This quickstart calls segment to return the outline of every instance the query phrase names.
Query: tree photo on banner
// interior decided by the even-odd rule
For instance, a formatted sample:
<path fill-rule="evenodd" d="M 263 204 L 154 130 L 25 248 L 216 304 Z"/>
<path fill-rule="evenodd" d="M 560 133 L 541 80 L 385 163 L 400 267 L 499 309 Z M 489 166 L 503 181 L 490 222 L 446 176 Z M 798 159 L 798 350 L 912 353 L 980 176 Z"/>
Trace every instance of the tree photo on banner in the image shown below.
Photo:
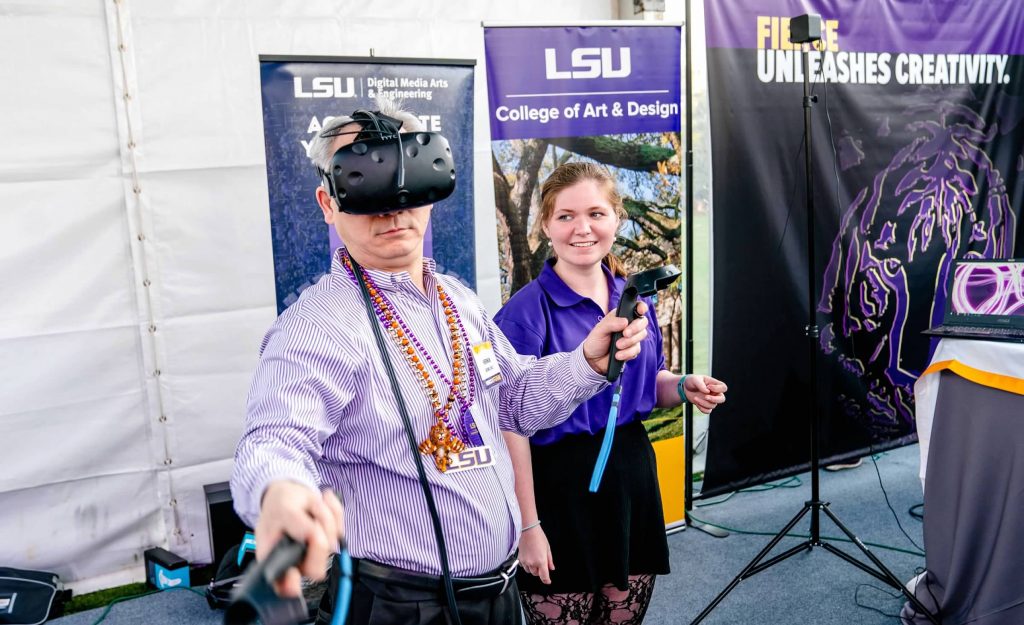
<path fill-rule="evenodd" d="M 669 264 L 681 266 L 680 35 L 680 27 L 569 26 L 561 27 L 485 27 L 492 140 L 492 162 L 495 193 L 502 301 L 537 277 L 553 251 L 539 221 L 541 184 L 556 167 L 572 160 L 599 163 L 612 174 L 627 211 L 613 249 L 629 273 Z M 682 519 L 682 407 L 657 410 L 644 422 L 657 452 L 667 523 Z M 680 371 L 682 301 L 678 283 L 658 294 L 656 312 L 664 339 L 666 367 Z"/>
<path fill-rule="evenodd" d="M 335 230 L 324 223 L 313 194 L 320 181 L 307 155 L 308 144 L 331 115 L 350 114 L 357 109 L 376 110 L 376 97 L 386 97 L 420 118 L 427 132 L 439 132 L 450 141 L 458 177 L 454 193 L 434 208 L 425 241 L 425 255 L 435 259 L 439 271 L 455 276 L 472 288 L 476 288 L 475 249 L 472 237 L 465 234 L 473 231 L 473 61 L 430 59 L 343 58 L 316 58 L 260 56 L 264 127 L 278 313 L 296 300 L 301 292 L 329 270 L 331 254 L 341 243 Z"/>
<path fill-rule="evenodd" d="M 800 472 L 808 462 L 806 395 L 815 391 L 820 399 L 822 459 L 833 462 L 916 441 L 912 386 L 927 364 L 936 341 L 920 333 L 943 319 L 949 268 L 955 258 L 1003 258 L 1021 254 L 1022 149 L 1024 142 L 1021 72 L 1024 18 L 1017 2 L 910 4 L 881 0 L 882 8 L 847 0 L 807 4 L 785 0 L 706 2 L 716 229 L 714 244 L 714 360 L 717 372 L 729 380 L 744 380 L 744 391 L 730 397 L 730 418 L 712 421 L 703 495 L 707 496 Z M 802 52 L 789 41 L 789 18 L 809 12 L 822 15 L 822 38 L 810 53 L 810 83 L 817 102 L 812 107 L 812 180 L 814 184 L 814 278 L 822 388 L 805 388 L 809 375 L 803 330 L 806 323 L 808 259 L 803 164 Z M 737 175 L 757 184 L 736 184 Z M 979 28 L 979 24 L 1001 24 L 997 29 Z"/>

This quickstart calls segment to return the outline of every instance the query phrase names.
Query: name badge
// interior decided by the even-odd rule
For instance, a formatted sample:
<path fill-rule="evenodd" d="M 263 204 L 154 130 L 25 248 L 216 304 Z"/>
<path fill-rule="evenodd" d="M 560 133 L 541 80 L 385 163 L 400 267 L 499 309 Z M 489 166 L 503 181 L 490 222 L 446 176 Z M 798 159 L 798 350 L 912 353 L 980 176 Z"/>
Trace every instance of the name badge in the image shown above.
<path fill-rule="evenodd" d="M 449 473 L 476 469 L 488 467 L 494 465 L 494 459 L 492 448 L 487 445 L 478 446 L 467 448 L 462 451 L 457 453 L 449 454 L 449 457 L 452 461 L 446 472 Z"/>
<path fill-rule="evenodd" d="M 502 381 L 501 371 L 490 341 L 483 341 L 472 346 L 472 350 L 475 364 L 485 387 L 490 387 Z"/>

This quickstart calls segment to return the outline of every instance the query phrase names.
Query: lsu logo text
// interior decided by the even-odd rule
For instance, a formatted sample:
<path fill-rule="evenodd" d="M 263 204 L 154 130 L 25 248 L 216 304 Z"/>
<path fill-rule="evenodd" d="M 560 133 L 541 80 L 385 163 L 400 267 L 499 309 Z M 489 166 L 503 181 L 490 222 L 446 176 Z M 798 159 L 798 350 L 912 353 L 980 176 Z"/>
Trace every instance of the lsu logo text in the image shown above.
<path fill-rule="evenodd" d="M 572 50 L 570 55 L 571 69 L 561 71 L 558 66 L 556 49 L 550 48 L 545 48 L 545 60 L 546 78 L 550 80 L 566 79 L 613 78 L 621 78 L 629 76 L 631 72 L 631 64 L 630 47 L 618 48 L 618 68 L 614 68 L 613 48 L 576 48 Z"/>
<path fill-rule="evenodd" d="M 475 447 L 468 448 L 457 454 L 450 455 L 452 462 L 447 471 L 448 473 L 481 468 L 493 465 L 494 461 L 492 450 L 490 446 L 483 445 Z"/>
<path fill-rule="evenodd" d="M 293 80 L 295 98 L 351 98 L 356 96 L 355 81 L 352 77 L 345 78 L 337 77 L 316 77 L 312 79 L 311 88 L 307 91 L 303 84 L 303 78 L 296 76 Z"/>

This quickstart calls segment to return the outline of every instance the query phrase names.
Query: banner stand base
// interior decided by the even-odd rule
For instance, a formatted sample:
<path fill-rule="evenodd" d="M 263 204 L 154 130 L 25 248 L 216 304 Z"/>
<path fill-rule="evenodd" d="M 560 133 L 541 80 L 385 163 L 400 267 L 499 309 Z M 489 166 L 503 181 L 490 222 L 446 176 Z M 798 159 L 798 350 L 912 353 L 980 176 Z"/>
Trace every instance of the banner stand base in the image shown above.
<path fill-rule="evenodd" d="M 688 511 L 687 513 L 686 522 L 688 526 L 705 533 L 716 538 L 724 538 L 729 536 L 730 532 L 721 528 L 699 521 L 690 516 Z"/>

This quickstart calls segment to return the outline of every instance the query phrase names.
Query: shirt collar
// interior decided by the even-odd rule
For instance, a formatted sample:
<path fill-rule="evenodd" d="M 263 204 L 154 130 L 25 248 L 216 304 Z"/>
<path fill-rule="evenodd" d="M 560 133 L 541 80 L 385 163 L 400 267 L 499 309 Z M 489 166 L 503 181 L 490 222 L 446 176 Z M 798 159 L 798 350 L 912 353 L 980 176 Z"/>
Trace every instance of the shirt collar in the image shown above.
<path fill-rule="evenodd" d="M 561 307 L 570 307 L 590 298 L 578 294 L 562 280 L 554 270 L 555 258 L 549 258 L 545 263 L 536 281 L 555 304 Z M 601 267 L 609 286 L 609 293 L 611 302 L 617 302 L 619 298 L 621 289 L 620 281 L 615 278 L 606 264 L 602 262 Z"/>
<path fill-rule="evenodd" d="M 411 277 L 408 271 L 403 271 L 394 273 L 383 270 L 371 269 L 360 266 L 380 288 L 389 290 L 401 288 L 411 283 Z M 332 258 L 331 272 L 348 277 L 348 272 L 342 264 L 341 259 L 342 252 L 345 248 L 341 246 L 335 252 Z M 436 273 L 436 263 L 433 258 L 423 257 L 424 280 Z"/>

